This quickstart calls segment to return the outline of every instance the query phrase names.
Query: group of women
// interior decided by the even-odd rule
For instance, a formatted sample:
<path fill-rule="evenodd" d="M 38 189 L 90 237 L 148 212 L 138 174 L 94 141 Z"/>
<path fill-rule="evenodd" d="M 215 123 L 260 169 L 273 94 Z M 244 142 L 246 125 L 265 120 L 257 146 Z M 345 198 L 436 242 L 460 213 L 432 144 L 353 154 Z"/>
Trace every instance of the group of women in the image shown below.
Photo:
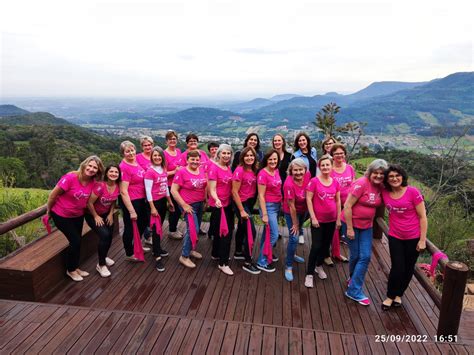
<path fill-rule="evenodd" d="M 275 271 L 275 262 L 280 259 L 273 249 L 279 238 L 278 217 L 284 215 L 289 232 L 284 271 L 285 280 L 293 281 L 293 263 L 305 263 L 304 258 L 296 254 L 298 243 L 304 244 L 303 225 L 309 218 L 311 227 L 311 244 L 304 283 L 307 288 L 313 288 L 315 273 L 322 281 L 328 277 L 322 265 L 334 266 L 333 260 L 347 261 L 346 257 L 340 254 L 340 237 L 348 243 L 350 254 L 346 296 L 362 305 L 369 305 L 370 301 L 362 289 L 371 254 L 373 220 L 377 209 L 384 204 L 389 212 L 389 242 L 392 264 L 388 282 L 387 298 L 381 306 L 384 310 L 401 305 L 401 298 L 411 279 L 419 251 L 425 248 L 427 225 L 423 197 L 417 189 L 407 185 L 407 174 L 400 166 L 387 164 L 384 160 L 377 159 L 369 165 L 363 177 L 356 180 L 354 168 L 346 162 L 347 148 L 331 137 L 322 142 L 322 155 L 319 159 L 308 135 L 302 132 L 295 137 L 293 155 L 287 151 L 285 136 L 278 134 L 273 137 L 272 148 L 264 155 L 260 148 L 260 140 L 257 134 L 251 132 L 245 140 L 243 149 L 235 153 L 230 145 L 210 143 L 208 147 L 211 158 L 198 147 L 199 139 L 194 133 L 186 137 L 187 148 L 183 153 L 177 148 L 178 136 L 173 130 L 166 134 L 166 149 L 154 146 L 151 137 L 141 138 L 142 153 L 137 154 L 135 145 L 129 141 L 122 142 L 119 149 L 124 159 L 117 165 L 113 164 L 104 169 L 101 160 L 93 155 L 81 163 L 78 171 L 68 173 L 62 177 L 48 199 L 48 213 L 69 241 L 67 275 L 75 281 L 81 281 L 89 274 L 79 268 L 80 241 L 84 219 L 99 236 L 97 272 L 103 277 L 111 276 L 109 269 L 115 262 L 107 256 L 113 234 L 114 212 L 117 199 L 122 210 L 124 226 L 123 241 L 126 260 L 134 262 L 142 261 L 136 254 L 138 237 L 144 236 L 144 244 L 151 244 L 157 271 L 165 271 L 163 259 L 169 253 L 162 248 L 163 224 L 168 212 L 169 225 L 167 235 L 173 239 L 182 239 L 182 248 L 179 262 L 187 268 L 196 268 L 196 261 L 204 257 L 196 249 L 203 213 L 207 205 L 211 212 L 209 234 L 212 239 L 211 259 L 217 260 L 219 270 L 228 275 L 234 275 L 229 263 L 235 216 L 237 219 L 234 259 L 243 261 L 242 268 L 252 274 Z M 261 219 L 264 224 L 257 261 L 252 259 L 256 236 L 253 215 L 257 199 Z M 177 224 L 182 215 L 187 226 L 184 235 L 178 231 Z M 137 250 L 152 251 L 140 242 Z"/>

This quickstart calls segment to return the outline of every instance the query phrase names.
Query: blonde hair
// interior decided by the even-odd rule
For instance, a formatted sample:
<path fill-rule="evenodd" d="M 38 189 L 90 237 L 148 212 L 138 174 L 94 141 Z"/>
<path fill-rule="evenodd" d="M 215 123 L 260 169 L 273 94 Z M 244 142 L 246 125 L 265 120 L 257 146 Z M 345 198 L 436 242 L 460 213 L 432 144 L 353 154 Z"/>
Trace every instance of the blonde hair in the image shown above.
<path fill-rule="evenodd" d="M 154 142 L 153 139 L 149 136 L 142 136 L 140 139 L 140 145 L 143 146 L 143 144 L 147 141 L 151 143 L 153 146 Z"/>
<path fill-rule="evenodd" d="M 287 174 L 290 176 L 292 176 L 292 170 L 294 166 L 304 167 L 304 168 L 307 172 L 308 168 L 306 164 L 302 158 L 296 158 L 290 162 L 287 170 Z"/>
<path fill-rule="evenodd" d="M 123 141 L 120 145 L 120 153 L 123 157 L 126 149 L 130 147 L 133 147 L 136 152 L 136 148 L 135 144 L 130 141 L 126 140 L 127 141 Z"/>
<path fill-rule="evenodd" d="M 81 163 L 78 170 L 77 171 L 78 177 L 80 180 L 83 179 L 85 170 L 88 164 L 92 161 L 93 161 L 97 164 L 98 170 L 94 178 L 97 182 L 98 181 L 102 180 L 104 172 L 104 168 L 103 164 L 101 160 L 98 156 L 94 155 L 88 157 L 83 161 Z"/>

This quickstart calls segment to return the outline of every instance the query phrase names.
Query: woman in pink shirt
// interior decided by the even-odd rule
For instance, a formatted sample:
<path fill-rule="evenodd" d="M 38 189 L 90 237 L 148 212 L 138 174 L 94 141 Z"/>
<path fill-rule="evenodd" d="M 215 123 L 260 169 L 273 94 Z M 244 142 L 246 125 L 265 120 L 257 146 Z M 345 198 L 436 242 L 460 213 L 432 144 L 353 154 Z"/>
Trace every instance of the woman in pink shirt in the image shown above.
<path fill-rule="evenodd" d="M 333 166 L 331 155 L 323 155 L 318 161 L 318 167 L 321 174 L 313 178 L 307 186 L 306 200 L 311 220 L 311 231 L 312 243 L 309 257 L 305 282 L 306 287 L 313 288 L 313 275 L 315 271 L 321 279 L 326 279 L 327 276 L 322 266 L 325 254 L 325 252 L 331 243 L 335 228 L 340 228 L 341 222 L 340 193 L 339 183 L 331 177 L 331 173 Z"/>
<path fill-rule="evenodd" d="M 208 203 L 211 208 L 210 225 L 214 226 L 214 231 L 212 253 L 212 258 L 220 261 L 218 267 L 225 275 L 233 275 L 233 271 L 229 268 L 229 256 L 234 224 L 234 216 L 231 202 L 232 184 L 232 173 L 230 166 L 233 152 L 231 146 L 227 144 L 221 144 L 216 153 L 216 159 L 215 163 L 211 164 L 207 172 L 208 180 L 208 188 L 209 196 Z M 223 213 L 227 226 L 227 233 L 221 230 L 223 227 L 221 223 Z"/>
<path fill-rule="evenodd" d="M 159 147 L 154 147 L 151 156 L 151 165 L 146 172 L 144 178 L 146 197 L 149 204 L 151 217 L 149 218 L 159 217 L 159 226 L 155 225 L 151 227 L 153 254 L 155 258 L 155 268 L 161 272 L 165 270 L 161 258 L 169 255 L 169 253 L 161 247 L 161 237 L 163 236 L 158 234 L 157 230 L 162 230 L 162 226 L 168 209 L 170 210 L 170 213 L 174 212 L 174 207 L 171 200 L 168 185 L 168 177 L 166 169 L 166 160 L 163 150 Z"/>
<path fill-rule="evenodd" d="M 105 169 L 104 180 L 96 184 L 90 197 L 87 206 L 90 213 L 85 215 L 85 219 L 92 230 L 94 230 L 99 237 L 98 246 L 98 254 L 99 262 L 96 267 L 96 269 L 102 277 L 109 277 L 111 274 L 107 267 L 116 264 L 113 260 L 107 257 L 108 252 L 110 248 L 112 240 L 114 228 L 114 214 L 116 202 L 120 193 L 119 183 L 120 181 L 120 169 L 118 165 L 112 164 Z"/>
<path fill-rule="evenodd" d="M 168 186 L 170 190 L 171 187 L 175 173 L 182 167 L 178 164 L 181 154 L 181 150 L 177 148 L 178 136 L 176 132 L 171 130 L 166 133 L 165 138 L 167 147 L 164 152 L 166 163 L 168 178 Z M 179 209 L 179 206 L 171 194 L 170 198 L 174 207 L 174 212 L 169 211 L 169 216 L 168 214 L 169 222 L 169 232 L 168 236 L 173 239 L 181 240 L 184 236 L 178 231 L 177 227 L 180 217 L 181 213 Z"/>
<path fill-rule="evenodd" d="M 365 306 L 370 306 L 370 301 L 363 291 L 363 286 L 366 274 L 371 257 L 372 248 L 373 222 L 377 207 L 381 205 L 382 201 L 381 192 L 383 188 L 384 171 L 388 168 L 385 160 L 379 159 L 375 159 L 368 167 L 363 177 L 355 181 L 352 185 L 344 207 L 342 230 L 347 237 L 350 252 L 349 269 L 350 277 L 345 295 L 349 298 Z"/>
<path fill-rule="evenodd" d="M 279 175 L 278 167 L 280 160 L 278 152 L 272 149 L 265 154 L 261 164 L 262 168 L 258 174 L 257 178 L 258 190 L 258 195 L 261 217 L 264 224 L 263 233 L 261 240 L 261 249 L 257 263 L 257 267 L 261 270 L 267 272 L 273 272 L 277 269 L 273 266 L 273 261 L 278 261 L 278 257 L 274 254 L 270 260 L 269 254 L 265 255 L 264 245 L 266 237 L 266 229 L 269 228 L 270 232 L 270 246 L 274 247 L 278 239 L 278 217 L 281 205 L 282 197 L 282 181 Z"/>
<path fill-rule="evenodd" d="M 253 241 L 256 237 L 256 231 L 252 215 L 254 205 L 256 201 L 257 174 L 257 152 L 251 147 L 245 147 L 240 154 L 239 163 L 234 172 L 232 186 L 232 194 L 234 202 L 234 207 L 238 218 L 237 229 L 235 236 L 235 247 L 234 260 L 245 260 L 242 269 L 252 274 L 258 274 L 261 272 L 252 261 L 252 251 L 249 247 L 249 238 L 252 237 L 251 243 L 253 246 Z M 251 231 L 251 236 L 247 229 L 248 225 L 247 221 L 250 221 Z"/>
<path fill-rule="evenodd" d="M 382 310 L 388 310 L 391 306 L 400 307 L 402 302 L 401 298 L 406 290 L 413 275 L 415 265 L 420 251 L 426 249 L 427 220 L 425 207 L 423 197 L 418 189 L 412 186 L 408 186 L 408 176 L 404 169 L 398 165 L 390 165 L 385 172 L 384 179 L 384 184 L 386 189 L 382 191 L 383 201 L 389 214 L 389 231 L 388 235 L 391 263 L 391 268 L 388 280 L 387 293 L 387 299 L 382 302 Z"/>
<path fill-rule="evenodd" d="M 289 163 L 288 174 L 283 187 L 283 204 L 282 208 L 289 232 L 289 238 L 287 248 L 287 252 L 285 272 L 285 277 L 287 281 L 293 281 L 293 275 L 292 271 L 293 265 L 293 261 L 300 263 L 304 263 L 304 259 L 296 254 L 296 251 L 301 228 L 308 216 L 308 210 L 306 202 L 306 189 L 310 180 L 310 174 L 304 161 L 299 157 Z"/>
<path fill-rule="evenodd" d="M 150 167 L 151 163 L 151 156 L 152 150 L 154 146 L 154 142 L 152 138 L 148 136 L 144 136 L 140 138 L 140 144 L 142 149 L 142 153 L 137 154 L 136 157 L 137 163 L 145 170 L 146 170 Z"/>
<path fill-rule="evenodd" d="M 78 171 L 68 173 L 61 178 L 54 189 L 50 193 L 47 203 L 47 214 L 51 216 L 56 226 L 64 235 L 68 239 L 69 243 L 67 254 L 67 270 L 66 274 L 75 281 L 82 281 L 84 277 L 90 275 L 85 271 L 79 269 L 80 255 L 80 248 L 84 216 L 88 200 L 92 192 L 95 185 L 95 181 L 102 178 L 104 168 L 100 159 L 96 156 L 90 156 L 81 163 Z"/>
<path fill-rule="evenodd" d="M 195 263 L 188 257 L 192 256 L 196 259 L 202 259 L 202 254 L 194 250 L 196 244 L 202 218 L 203 207 L 206 197 L 207 180 L 206 175 L 200 167 L 200 155 L 199 151 L 195 150 L 187 153 L 187 163 L 186 167 L 179 170 L 175 175 L 171 189 L 171 193 L 176 201 L 179 205 L 181 210 L 184 215 L 187 227 L 183 242 L 182 253 L 179 259 L 180 263 L 189 268 L 196 268 Z"/>
<path fill-rule="evenodd" d="M 206 169 L 209 159 L 207 155 L 204 151 L 198 149 L 199 137 L 195 134 L 191 133 L 186 136 L 186 138 L 187 150 L 182 153 L 177 163 L 179 165 L 183 167 L 187 166 L 187 156 L 189 152 L 194 151 L 198 152 L 200 157 L 200 166 L 204 166 Z"/>
<path fill-rule="evenodd" d="M 133 254 L 133 227 L 132 220 L 136 221 L 141 236 L 144 233 L 149 221 L 149 212 L 145 197 L 145 192 L 144 179 L 145 171 L 136 159 L 136 149 L 134 144 L 129 141 L 123 141 L 120 146 L 120 152 L 124 158 L 119 165 L 121 170 L 121 180 L 120 185 L 121 205 L 123 213 L 124 230 L 122 238 L 126 255 L 126 260 L 134 262 L 138 261 Z M 149 248 L 142 248 L 146 251 L 149 251 Z"/>

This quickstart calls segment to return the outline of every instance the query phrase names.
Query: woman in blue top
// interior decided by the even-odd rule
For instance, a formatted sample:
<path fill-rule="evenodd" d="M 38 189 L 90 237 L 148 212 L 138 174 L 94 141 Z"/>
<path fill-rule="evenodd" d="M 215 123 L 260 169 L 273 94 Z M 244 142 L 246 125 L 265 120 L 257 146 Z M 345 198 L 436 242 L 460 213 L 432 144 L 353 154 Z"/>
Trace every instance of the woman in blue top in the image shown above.
<path fill-rule="evenodd" d="M 292 154 L 291 160 L 298 158 L 301 158 L 305 163 L 312 177 L 316 177 L 317 165 L 317 152 L 315 148 L 311 146 L 311 141 L 308 135 L 303 132 L 299 132 L 295 138 L 294 145 L 295 152 Z"/>

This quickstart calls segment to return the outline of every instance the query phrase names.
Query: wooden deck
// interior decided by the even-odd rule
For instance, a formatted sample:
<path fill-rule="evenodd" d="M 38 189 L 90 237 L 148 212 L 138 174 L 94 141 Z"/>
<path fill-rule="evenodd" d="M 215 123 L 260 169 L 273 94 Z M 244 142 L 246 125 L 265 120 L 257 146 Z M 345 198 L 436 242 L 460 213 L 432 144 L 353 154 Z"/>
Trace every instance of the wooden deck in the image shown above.
<path fill-rule="evenodd" d="M 178 263 L 182 241 L 163 239 L 163 247 L 171 254 L 163 260 L 167 271 L 161 273 L 155 270 L 151 254 L 146 255 L 146 263 L 136 264 L 125 261 L 121 238 L 116 235 L 109 256 L 116 261 L 110 278 L 101 278 L 95 270 L 96 256 L 90 258 L 80 267 L 92 273 L 84 282 L 76 283 L 66 279 L 42 301 L 48 304 L 6 301 L 0 301 L 0 353 L 19 352 L 30 349 L 34 352 L 86 352 L 103 351 L 132 353 L 140 350 L 157 352 L 238 353 L 358 353 L 473 353 L 474 333 L 472 326 L 473 313 L 464 317 L 458 345 L 431 343 L 436 332 L 439 310 L 421 286 L 414 278 L 404 298 L 404 305 L 400 309 L 382 312 L 379 305 L 385 297 L 389 257 L 385 241 L 375 240 L 373 256 L 366 279 L 367 292 L 372 302 L 371 306 L 363 307 L 344 297 L 348 269 L 347 264 L 339 263 L 333 268 L 325 267 L 329 278 L 323 281 L 315 277 L 315 289 L 304 288 L 305 264 L 295 265 L 294 270 L 295 279 L 291 284 L 284 279 L 283 268 L 287 237 L 278 241 L 277 252 L 280 257 L 275 273 L 248 274 L 241 269 L 242 262 L 233 260 L 230 265 L 235 274 L 232 278 L 217 270 L 217 262 L 210 260 L 211 241 L 206 237 L 201 237 L 197 249 L 205 255 L 194 270 L 187 269 Z M 428 335 L 428 343 L 381 343 L 375 341 L 375 335 Z M 307 259 L 309 252 L 309 230 L 305 230 L 306 244 L 298 246 L 297 253 Z M 287 228 L 281 228 L 281 233 L 287 236 Z"/>

